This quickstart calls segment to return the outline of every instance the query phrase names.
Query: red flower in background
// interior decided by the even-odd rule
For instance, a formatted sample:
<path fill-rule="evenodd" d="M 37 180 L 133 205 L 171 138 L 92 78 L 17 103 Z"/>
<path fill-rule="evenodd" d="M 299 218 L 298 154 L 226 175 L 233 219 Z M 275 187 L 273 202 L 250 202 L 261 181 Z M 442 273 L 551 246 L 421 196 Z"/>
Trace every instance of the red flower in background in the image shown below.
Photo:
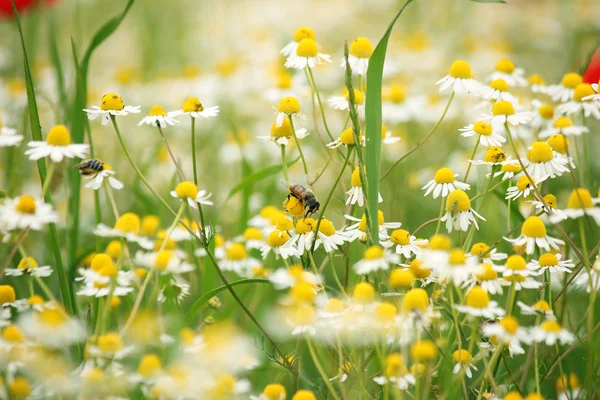
<path fill-rule="evenodd" d="M 590 83 L 597 83 L 600 79 L 600 49 L 597 49 L 592 56 L 588 65 L 586 69 L 583 74 L 583 82 Z"/>
<path fill-rule="evenodd" d="M 13 17 L 13 12 L 11 0 L 0 0 L 0 17 Z M 36 4 L 39 0 L 14 0 L 16 8 L 20 13 L 25 11 L 29 9 L 32 5 Z M 58 3 L 59 0 L 44 0 L 45 5 L 52 5 Z"/>

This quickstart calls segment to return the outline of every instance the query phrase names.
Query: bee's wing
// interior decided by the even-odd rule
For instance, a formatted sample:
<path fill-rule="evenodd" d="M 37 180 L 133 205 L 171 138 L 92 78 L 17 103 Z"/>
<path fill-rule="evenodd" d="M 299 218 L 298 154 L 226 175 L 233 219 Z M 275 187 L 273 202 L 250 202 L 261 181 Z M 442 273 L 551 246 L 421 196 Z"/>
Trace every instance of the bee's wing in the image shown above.
<path fill-rule="evenodd" d="M 82 161 L 72 166 L 74 167 L 71 168 L 79 169 L 85 166 L 86 164 L 89 160 L 82 160 Z"/>
<path fill-rule="evenodd" d="M 284 179 L 281 179 L 280 182 L 286 189 L 290 189 L 288 188 L 294 185 L 294 184 Z"/>
<path fill-rule="evenodd" d="M 305 175 L 305 183 L 308 189 L 312 192 L 314 192 L 314 190 L 312 184 L 313 183 L 308 175 Z"/>

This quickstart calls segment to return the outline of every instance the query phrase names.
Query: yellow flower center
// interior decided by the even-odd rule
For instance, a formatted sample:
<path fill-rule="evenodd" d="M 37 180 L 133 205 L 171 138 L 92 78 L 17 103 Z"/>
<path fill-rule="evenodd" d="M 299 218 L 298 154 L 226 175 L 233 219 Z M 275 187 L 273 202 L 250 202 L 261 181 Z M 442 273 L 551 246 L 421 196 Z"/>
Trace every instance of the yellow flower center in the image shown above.
<path fill-rule="evenodd" d="M 522 256 L 518 255 L 511 255 L 507 260 L 506 264 L 506 268 L 512 270 L 520 270 L 518 271 L 526 270 L 526 262 L 524 258 Z"/>
<path fill-rule="evenodd" d="M 41 305 L 45 303 L 44 299 L 41 296 L 37 295 L 31 295 L 33 296 L 29 297 L 28 302 L 29 305 Z"/>
<path fill-rule="evenodd" d="M 227 249 L 227 253 L 226 255 L 228 260 L 243 260 L 247 258 L 247 253 L 245 248 L 243 244 L 239 243 L 234 243 Z"/>
<path fill-rule="evenodd" d="M 286 73 L 282 73 L 277 76 L 276 87 L 280 89 L 290 89 L 292 86 L 293 80 L 292 76 Z"/>
<path fill-rule="evenodd" d="M 538 109 L 538 113 L 545 119 L 552 119 L 554 116 L 554 109 L 552 105 L 546 104 L 542 104 Z"/>
<path fill-rule="evenodd" d="M 25 214 L 34 214 L 36 210 L 36 205 L 34 197 L 30 195 L 21 195 L 18 201 L 16 206 L 16 210 L 20 213 Z"/>
<path fill-rule="evenodd" d="M 308 217 L 310 218 L 306 218 L 300 219 L 296 222 L 296 233 L 300 234 L 304 234 L 313 231 L 316 226 L 316 221 L 312 218 Z"/>
<path fill-rule="evenodd" d="M 562 79 L 561 84 L 565 87 L 571 89 L 573 89 L 582 82 L 582 76 L 576 73 L 572 72 L 564 75 Z"/>
<path fill-rule="evenodd" d="M 429 241 L 429 245 L 430 249 L 435 250 L 442 250 L 447 251 L 451 249 L 452 243 L 450 237 L 446 235 L 442 234 L 437 234 L 433 236 L 432 236 Z"/>
<path fill-rule="evenodd" d="M 16 294 L 14 289 L 13 286 L 9 285 L 0 285 L 0 304 L 9 303 L 13 303 L 16 299 Z"/>
<path fill-rule="evenodd" d="M 545 163 L 551 161 L 554 157 L 551 147 L 545 142 L 536 141 L 532 144 L 531 148 L 527 153 L 527 158 L 533 163 Z"/>
<path fill-rule="evenodd" d="M 354 187 L 361 187 L 362 185 L 360 174 L 360 170 L 359 167 L 357 167 L 353 170 L 351 178 L 351 185 Z"/>
<path fill-rule="evenodd" d="M 504 172 L 508 172 L 517 173 L 521 171 L 521 168 L 519 164 L 506 164 L 502 166 L 501 170 Z"/>
<path fill-rule="evenodd" d="M 451 168 L 444 167 L 444 168 L 439 169 L 436 171 L 434 179 L 436 183 L 442 184 L 447 183 L 451 183 L 455 181 L 455 175 Z"/>
<path fill-rule="evenodd" d="M 472 73 L 470 65 L 467 61 L 461 60 L 455 60 L 451 66 L 449 71 L 449 75 L 454 78 L 461 79 L 469 79 L 472 77 Z"/>
<path fill-rule="evenodd" d="M 327 302 L 324 307 L 324 311 L 331 313 L 339 313 L 343 311 L 344 309 L 344 305 L 340 299 L 336 298 L 332 298 L 327 301 Z"/>
<path fill-rule="evenodd" d="M 311 325 L 315 323 L 316 317 L 316 313 L 314 308 L 310 305 L 305 303 L 296 308 L 294 318 L 296 324 L 301 325 Z"/>
<path fill-rule="evenodd" d="M 388 280 L 389 285 L 394 288 L 406 288 L 411 286 L 415 278 L 415 276 L 410 269 L 402 268 L 395 268 L 390 274 Z"/>
<path fill-rule="evenodd" d="M 308 27 L 301 27 L 296 30 L 294 34 L 293 39 L 295 42 L 300 42 L 304 39 L 315 39 L 315 35 L 314 30 Z"/>
<path fill-rule="evenodd" d="M 571 373 L 568 378 L 564 373 L 559 378 L 556 383 L 556 391 L 561 394 L 566 393 L 570 390 L 569 387 L 574 390 L 580 387 L 580 383 L 578 377 L 573 373 Z"/>
<path fill-rule="evenodd" d="M 368 38 L 362 37 L 357 37 L 350 46 L 349 51 L 350 55 L 354 56 L 358 58 L 370 58 L 373 52 L 373 48 L 372 44 Z"/>
<path fill-rule="evenodd" d="M 102 352 L 109 353 L 114 353 L 122 349 L 124 347 L 122 337 L 118 333 L 114 332 L 110 332 L 105 334 L 98 337 L 97 342 L 97 346 Z"/>
<path fill-rule="evenodd" d="M 533 85 L 545 85 L 546 82 L 545 81 L 541 75 L 537 74 L 534 74 L 529 77 L 528 82 L 529 83 Z"/>
<path fill-rule="evenodd" d="M 178 184 L 175 190 L 176 193 L 179 198 L 190 198 L 194 199 L 197 195 L 198 191 L 197 187 L 193 182 L 185 181 Z"/>
<path fill-rule="evenodd" d="M 167 270 L 166 269 L 170 261 L 173 257 L 174 255 L 172 251 L 168 250 L 160 250 L 156 255 L 153 266 L 158 270 L 161 271 Z"/>
<path fill-rule="evenodd" d="M 327 236 L 329 236 L 333 235 L 336 231 L 334 225 L 328 219 L 324 218 L 322 218 L 319 227 L 319 231 Z"/>
<path fill-rule="evenodd" d="M 138 368 L 138 373 L 144 377 L 148 378 L 153 376 L 157 374 L 161 370 L 162 364 L 160 358 L 155 354 L 146 354 L 140 361 Z"/>
<path fill-rule="evenodd" d="M 284 216 L 276 220 L 275 227 L 281 231 L 287 231 L 293 228 L 293 221 Z"/>
<path fill-rule="evenodd" d="M 399 84 L 393 84 L 390 86 L 389 93 L 389 98 L 391 102 L 398 104 L 403 103 L 406 97 L 406 91 L 403 85 Z"/>
<path fill-rule="evenodd" d="M 263 391 L 262 394 L 266 399 L 264 400 L 276 400 L 285 399 L 287 394 L 284 386 L 276 383 L 277 384 L 268 384 Z"/>
<path fill-rule="evenodd" d="M 541 328 L 546 331 L 549 332 L 553 333 L 557 333 L 561 331 L 561 326 L 557 321 L 551 320 L 546 320 L 546 321 L 542 323 Z"/>
<path fill-rule="evenodd" d="M 56 125 L 48 132 L 46 140 L 47 144 L 55 146 L 68 146 L 71 142 L 71 137 L 69 132 L 66 126 L 62 125 Z"/>
<path fill-rule="evenodd" d="M 410 234 L 408 231 L 401 229 L 397 229 L 392 232 L 390 239 L 393 243 L 401 245 L 408 245 L 410 242 Z"/>
<path fill-rule="evenodd" d="M 547 205 L 551 207 L 552 208 L 556 208 L 557 202 L 557 200 L 555 196 L 551 194 L 548 194 L 543 197 L 543 198 Z"/>
<path fill-rule="evenodd" d="M 465 349 L 461 349 L 456 351 L 453 353 L 453 358 L 456 363 L 464 364 L 468 364 L 472 362 L 473 358 L 471 354 L 466 350 Z"/>
<path fill-rule="evenodd" d="M 517 181 L 516 185 L 519 191 L 523 192 L 523 191 L 531 186 L 531 183 L 534 183 L 533 177 L 531 181 L 530 181 L 528 177 L 525 175 L 524 175 Z"/>
<path fill-rule="evenodd" d="M 243 238 L 246 240 L 262 240 L 263 236 L 262 232 L 258 229 L 253 227 L 250 227 L 246 228 L 243 234 Z"/>
<path fill-rule="evenodd" d="M 500 320 L 500 324 L 505 331 L 512 335 L 514 335 L 519 327 L 519 325 L 518 321 L 515 317 L 511 316 L 506 316 Z"/>
<path fill-rule="evenodd" d="M 447 199 L 446 206 L 446 211 L 452 213 L 462 212 L 467 211 L 471 209 L 471 205 L 470 200 L 466 193 L 463 190 L 457 189 L 450 193 Z"/>
<path fill-rule="evenodd" d="M 492 126 L 491 124 L 484 121 L 479 121 L 475 123 L 473 127 L 473 131 L 480 135 L 487 136 L 491 136 L 492 134 Z"/>
<path fill-rule="evenodd" d="M 49 326 L 56 327 L 63 325 L 67 321 L 67 317 L 64 311 L 58 308 L 47 308 L 42 311 L 38 313 L 39 318 L 42 324 Z"/>
<path fill-rule="evenodd" d="M 385 323 L 393 322 L 396 315 L 397 311 L 396 307 L 392 304 L 388 303 L 380 303 L 375 309 L 375 316 L 378 321 Z"/>
<path fill-rule="evenodd" d="M 488 263 L 485 263 L 480 266 L 478 271 L 476 275 L 477 280 L 481 281 L 496 280 L 498 277 L 498 273 L 494 270 L 492 265 Z"/>
<path fill-rule="evenodd" d="M 115 224 L 114 229 L 126 233 L 132 233 L 137 235 L 139 233 L 140 229 L 141 222 L 140 217 L 136 214 L 132 212 L 127 212 L 119 217 Z"/>
<path fill-rule="evenodd" d="M 590 193 L 587 189 L 583 188 L 578 188 L 573 190 L 569 197 L 568 201 L 567 208 L 572 209 L 582 209 L 592 208 L 593 206 L 592 198 Z"/>
<path fill-rule="evenodd" d="M 291 137 L 292 135 L 292 131 L 290 122 L 288 119 L 284 119 L 282 125 L 278 128 L 276 122 L 273 123 L 271 129 L 270 136 L 276 138 L 287 137 Z"/>
<path fill-rule="evenodd" d="M 24 339 L 23 334 L 19 327 L 13 324 L 11 324 L 7 326 L 2 330 L 2 337 L 5 341 L 14 343 L 18 343 L 23 342 Z"/>
<path fill-rule="evenodd" d="M 541 311 L 546 312 L 551 310 L 549 303 L 543 300 L 540 300 L 538 301 L 532 305 L 532 307 Z"/>
<path fill-rule="evenodd" d="M 493 89 L 503 92 L 507 92 L 509 90 L 509 86 L 504 79 L 495 79 L 490 83 L 490 87 Z"/>
<path fill-rule="evenodd" d="M 554 150 L 559 153 L 562 154 L 567 154 L 568 149 L 570 144 L 569 140 L 563 135 L 561 134 L 556 134 L 547 139 L 546 143 Z"/>
<path fill-rule="evenodd" d="M 454 265 L 463 265 L 466 261 L 466 256 L 464 250 L 460 249 L 461 248 L 451 249 L 449 256 L 449 264 Z"/>
<path fill-rule="evenodd" d="M 429 299 L 427 293 L 424 289 L 418 288 L 413 288 L 406 293 L 402 301 L 402 311 L 406 313 L 414 311 L 418 311 L 423 312 L 428 308 L 429 304 Z"/>
<path fill-rule="evenodd" d="M 353 293 L 353 298 L 356 303 L 363 304 L 367 304 L 373 302 L 375 299 L 375 290 L 373 286 L 369 283 L 365 282 L 359 282 L 355 287 Z"/>
<path fill-rule="evenodd" d="M 411 353 L 413 361 L 420 362 L 425 362 L 432 361 L 437 355 L 437 348 L 433 342 L 427 340 L 423 340 L 414 343 L 411 348 Z"/>
<path fill-rule="evenodd" d="M 107 254 L 103 253 L 99 253 L 94 256 L 91 261 L 90 266 L 90 267 L 93 271 L 98 272 L 104 268 L 112 266 L 113 264 L 112 258 Z"/>
<path fill-rule="evenodd" d="M 38 268 L 38 265 L 36 261 L 31 257 L 26 257 L 21 259 L 18 265 L 18 269 Z"/>
<path fill-rule="evenodd" d="M 187 112 L 202 112 L 204 109 L 202 104 L 198 98 L 194 97 L 191 97 L 187 99 L 186 100 L 182 106 L 182 111 Z"/>
<path fill-rule="evenodd" d="M 573 126 L 573 123 L 570 118 L 564 116 L 559 118 L 554 121 L 553 126 L 556 128 L 562 129 L 564 128 Z"/>
<path fill-rule="evenodd" d="M 167 114 L 163 108 L 159 105 L 153 105 L 149 113 L 149 116 L 166 116 Z"/>
<path fill-rule="evenodd" d="M 501 147 L 496 146 L 493 146 L 489 147 L 484 155 L 483 159 L 485 162 L 496 163 L 500 163 L 506 160 L 506 155 L 504 151 Z"/>
<path fill-rule="evenodd" d="M 348 146 L 350 145 L 354 145 L 354 137 L 353 130 L 352 128 L 348 128 L 341 133 L 339 139 L 341 143 Z"/>
<path fill-rule="evenodd" d="M 278 111 L 289 115 L 294 114 L 300 112 L 300 104 L 297 98 L 291 96 L 287 96 L 280 100 L 278 108 Z"/>
<path fill-rule="evenodd" d="M 365 97 L 363 93 L 360 91 L 356 89 L 353 89 L 355 101 L 355 104 L 360 105 L 364 104 Z M 349 102 L 349 93 L 347 89 L 345 91 L 345 97 Z"/>
<path fill-rule="evenodd" d="M 157 216 L 153 215 L 147 215 L 142 218 L 141 223 L 141 231 L 142 235 L 147 236 L 152 236 L 157 230 L 160 224 L 160 220 Z"/>
<path fill-rule="evenodd" d="M 312 57 L 316 57 L 318 52 L 318 47 L 314 39 L 309 38 L 305 38 L 300 41 L 297 47 L 296 51 L 296 55 L 300 57 L 304 57 L 308 58 Z"/>
<path fill-rule="evenodd" d="M 101 99 L 100 108 L 105 111 L 121 111 L 124 107 L 124 103 L 121 97 L 114 93 L 106 93 Z"/>
<path fill-rule="evenodd" d="M 494 104 L 492 109 L 492 113 L 494 116 L 503 115 L 511 115 L 515 114 L 515 110 L 513 104 L 507 101 L 502 100 L 504 101 L 499 101 Z"/>
<path fill-rule="evenodd" d="M 509 74 L 513 72 L 515 69 L 515 65 L 510 59 L 504 58 L 497 62 L 495 67 L 496 71 L 497 71 Z"/>
<path fill-rule="evenodd" d="M 107 265 L 102 267 L 98 272 L 98 274 L 102 276 L 107 277 L 113 278 L 117 276 L 118 272 L 117 266 L 113 263 Z"/>
<path fill-rule="evenodd" d="M 414 259 L 410 264 L 409 268 L 410 270 L 416 278 L 423 279 L 429 277 L 431 273 L 431 271 L 429 268 L 425 268 L 421 265 L 423 265 L 423 261 L 420 259 Z"/>
<path fill-rule="evenodd" d="M 475 244 L 471 247 L 470 254 L 476 256 L 480 256 L 489 249 L 489 247 L 486 243 L 480 242 Z"/>
<path fill-rule="evenodd" d="M 9 388 L 11 395 L 15 398 L 23 399 L 28 397 L 31 392 L 31 386 L 26 378 L 18 376 L 20 377 L 15 377 L 13 381 L 9 384 Z"/>
<path fill-rule="evenodd" d="M 554 266 L 558 265 L 559 261 L 556 255 L 551 253 L 545 253 L 540 256 L 538 260 L 540 266 L 545 267 Z"/>
<path fill-rule="evenodd" d="M 387 356 L 386 361 L 386 376 L 394 376 L 394 377 L 402 375 L 402 373 L 406 368 L 402 355 L 398 353 L 392 353 Z"/>
<path fill-rule="evenodd" d="M 307 390 L 298 390 L 294 395 L 292 399 L 293 400 L 315 400 L 317 399 L 315 395 L 311 391 Z"/>
<path fill-rule="evenodd" d="M 575 87 L 573 96 L 574 100 L 578 102 L 582 102 L 584 97 L 590 96 L 595 94 L 595 92 L 589 83 L 580 83 Z"/>
<path fill-rule="evenodd" d="M 370 246 L 364 253 L 364 259 L 369 260 L 380 259 L 384 257 L 384 251 L 382 247 L 378 246 Z"/>
<path fill-rule="evenodd" d="M 466 297 L 466 303 L 469 307 L 482 309 L 488 307 L 490 301 L 488 293 L 483 289 L 479 286 L 474 286 L 469 292 Z"/>
<path fill-rule="evenodd" d="M 289 239 L 289 235 L 286 232 L 282 231 L 275 230 L 270 233 L 268 238 L 267 240 L 267 244 L 271 247 L 279 247 L 286 243 Z"/>
<path fill-rule="evenodd" d="M 546 229 L 543 221 L 539 217 L 535 216 L 529 216 L 525 221 L 522 226 L 521 232 L 524 236 L 532 238 L 541 238 L 546 237 Z"/>

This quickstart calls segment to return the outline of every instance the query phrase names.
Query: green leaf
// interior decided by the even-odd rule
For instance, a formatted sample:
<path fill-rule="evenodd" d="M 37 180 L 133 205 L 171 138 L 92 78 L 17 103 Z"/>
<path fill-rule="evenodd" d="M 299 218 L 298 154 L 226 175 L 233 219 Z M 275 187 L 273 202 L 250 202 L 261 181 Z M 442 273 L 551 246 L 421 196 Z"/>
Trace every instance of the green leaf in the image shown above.
<path fill-rule="evenodd" d="M 365 158 L 367 186 L 367 206 L 370 216 L 370 227 L 372 243 L 379 244 L 378 231 L 378 202 L 381 148 L 382 116 L 382 87 L 383 69 L 389 37 L 395 23 L 404 10 L 413 0 L 408 0 L 399 11 L 389 25 L 385 33 L 376 47 L 369 61 L 369 65 L 366 76 L 367 87 L 365 111 L 366 123 L 365 131 L 366 141 L 366 153 Z"/>
<path fill-rule="evenodd" d="M 506 3 L 506 0 L 471 0 L 471 1 L 479 3 Z"/>
<path fill-rule="evenodd" d="M 36 141 L 42 141 L 41 126 L 31 71 L 21 23 L 18 12 L 13 0 L 11 0 L 14 14 L 20 36 L 23 53 L 24 63 L 24 70 L 28 103 L 28 112 L 30 119 L 32 138 Z M 74 299 L 71 286 L 67 277 L 60 250 L 60 245 L 56 225 L 53 223 L 49 224 L 52 247 L 56 263 L 57 274 L 62 298 L 65 309 L 69 314 L 74 315 Z M 46 174 L 45 160 L 43 158 L 37 161 L 38 170 L 42 184 L 45 182 Z M 44 201 L 47 203 L 53 203 L 49 191 L 45 194 Z"/>
<path fill-rule="evenodd" d="M 193 320 L 204 304 L 211 298 L 215 296 L 228 288 L 224 285 L 223 285 L 206 293 L 193 303 L 185 317 L 185 322 L 186 326 L 190 326 Z M 229 283 L 232 286 L 243 285 L 253 283 L 270 283 L 270 280 L 265 279 L 252 278 L 254 279 L 244 279 Z"/>
<path fill-rule="evenodd" d="M 280 164 L 267 167 L 251 174 L 244 179 L 230 191 L 225 201 L 229 200 L 232 197 L 237 193 L 243 189 L 250 186 L 254 183 L 273 175 L 277 174 L 283 170 L 281 163 Z M 287 167 L 289 168 L 301 158 L 299 157 L 287 163 Z"/>
<path fill-rule="evenodd" d="M 57 84 L 62 111 L 62 119 L 66 119 L 68 111 L 68 101 L 65 86 L 63 70 L 60 55 L 56 38 L 56 28 L 55 15 L 52 10 L 48 10 L 48 32 L 49 46 L 51 59 L 56 75 L 56 84 Z"/>

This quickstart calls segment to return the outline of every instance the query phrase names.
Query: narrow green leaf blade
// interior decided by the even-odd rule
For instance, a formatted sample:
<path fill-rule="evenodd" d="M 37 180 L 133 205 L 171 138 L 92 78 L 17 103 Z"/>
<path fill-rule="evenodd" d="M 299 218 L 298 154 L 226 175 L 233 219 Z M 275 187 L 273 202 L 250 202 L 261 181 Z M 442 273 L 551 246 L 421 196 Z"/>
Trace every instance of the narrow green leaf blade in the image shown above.
<path fill-rule="evenodd" d="M 382 105 L 381 101 L 383 70 L 389 37 L 395 23 L 404 10 L 413 0 L 408 0 L 396 15 L 389 25 L 385 33 L 376 47 L 369 61 L 369 65 L 366 76 L 367 87 L 365 111 L 366 123 L 365 131 L 366 141 L 366 149 L 365 160 L 367 175 L 367 205 L 371 219 L 371 225 L 370 229 L 372 237 L 372 243 L 379 244 L 378 231 L 378 202 L 381 148 L 382 116 Z"/>

